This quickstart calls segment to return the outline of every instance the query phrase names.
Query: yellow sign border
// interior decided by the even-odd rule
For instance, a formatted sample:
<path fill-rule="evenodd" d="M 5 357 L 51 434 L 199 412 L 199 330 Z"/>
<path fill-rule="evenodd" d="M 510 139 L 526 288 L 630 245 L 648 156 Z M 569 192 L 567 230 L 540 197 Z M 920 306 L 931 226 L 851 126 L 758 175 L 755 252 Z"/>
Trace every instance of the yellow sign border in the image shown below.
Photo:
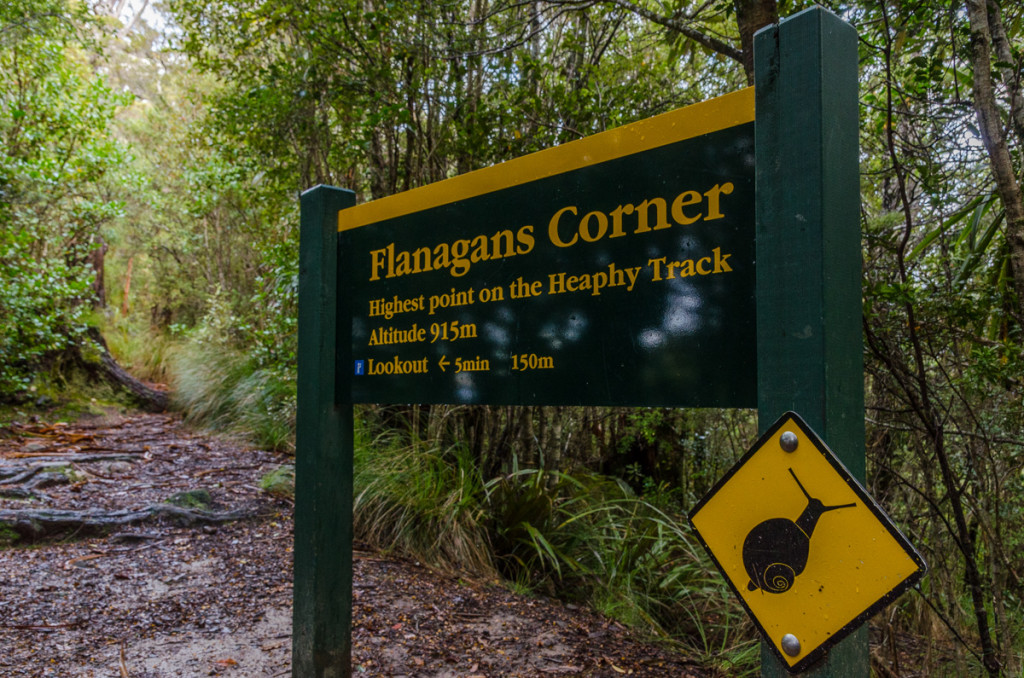
<path fill-rule="evenodd" d="M 718 568 L 769 646 L 789 672 L 800 673 L 815 665 L 833 646 L 920 580 L 927 568 L 922 557 L 863 486 L 855 479 L 819 436 L 795 412 L 787 412 L 767 430 L 698 503 L 687 516 L 695 534 Z M 722 534 L 710 529 L 717 523 L 713 517 L 704 518 L 700 515 L 702 510 L 714 502 L 718 494 L 738 474 L 746 472 L 745 468 L 752 459 L 773 449 L 785 456 L 776 438 L 786 426 L 791 431 L 798 430 L 797 437 L 809 443 L 821 455 L 815 463 L 830 466 L 836 475 L 834 481 L 863 504 L 862 510 L 874 516 L 879 534 L 889 533 L 894 542 L 886 547 L 891 551 L 895 550 L 907 560 L 899 564 L 910 568 L 891 572 L 892 580 L 878 588 L 877 597 L 860 612 L 837 610 L 840 624 L 835 630 L 820 629 L 817 623 L 831 616 L 822 609 L 800 608 L 800 615 L 815 619 L 812 633 L 795 629 L 804 642 L 817 638 L 790 657 L 783 650 L 781 633 L 771 633 L 768 628 L 777 626 L 779 607 L 765 608 L 755 596 L 749 599 L 740 589 L 747 576 L 742 562 L 738 567 L 734 561 L 742 539 L 739 535 L 746 531 L 740 527 L 735 540 L 727 534 L 739 524 L 731 520 Z M 858 570 L 864 566 L 864 553 L 857 551 L 846 556 L 852 561 L 859 558 L 861 564 L 852 566 Z M 766 614 L 765 619 L 754 612 L 753 602 Z M 709 544 L 713 541 L 722 552 L 722 559 Z M 751 471 L 755 476 L 765 472 L 762 458 L 760 471 Z M 848 501 L 848 497 L 832 493 L 840 501 Z M 844 543 L 841 537 L 835 540 L 835 547 Z M 797 501 L 802 504 L 808 501 L 800 497 Z M 803 603 L 812 604 L 810 597 Z M 806 598 L 806 591 L 800 598 Z"/>
<path fill-rule="evenodd" d="M 338 231 L 342 232 L 381 221 L 406 215 L 550 177 L 754 121 L 754 88 L 749 87 L 742 90 L 587 137 L 482 169 L 342 210 L 338 213 Z"/>

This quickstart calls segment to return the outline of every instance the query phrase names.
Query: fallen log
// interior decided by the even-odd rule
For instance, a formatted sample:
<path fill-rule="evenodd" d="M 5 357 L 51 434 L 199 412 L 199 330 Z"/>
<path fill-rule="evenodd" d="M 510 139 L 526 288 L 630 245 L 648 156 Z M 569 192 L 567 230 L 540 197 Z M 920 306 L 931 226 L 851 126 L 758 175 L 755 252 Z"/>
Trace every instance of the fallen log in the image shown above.
<path fill-rule="evenodd" d="M 167 393 L 153 388 L 133 376 L 121 367 L 110 353 L 107 343 L 97 328 L 92 327 L 87 330 L 87 335 L 95 344 L 100 353 L 98 361 L 88 359 L 83 351 L 79 350 L 81 362 L 85 368 L 97 374 L 113 385 L 129 392 L 144 409 L 154 412 L 166 411 L 170 403 L 169 397 Z"/>
<path fill-rule="evenodd" d="M 56 535 L 101 536 L 123 526 L 154 523 L 167 521 L 178 526 L 189 526 L 230 522 L 255 516 L 252 512 L 242 511 L 217 512 L 198 509 L 189 509 L 167 504 L 153 504 L 141 509 L 105 510 L 91 509 L 82 511 L 35 509 L 0 509 L 0 534 L 13 532 L 23 539 L 33 541 Z"/>

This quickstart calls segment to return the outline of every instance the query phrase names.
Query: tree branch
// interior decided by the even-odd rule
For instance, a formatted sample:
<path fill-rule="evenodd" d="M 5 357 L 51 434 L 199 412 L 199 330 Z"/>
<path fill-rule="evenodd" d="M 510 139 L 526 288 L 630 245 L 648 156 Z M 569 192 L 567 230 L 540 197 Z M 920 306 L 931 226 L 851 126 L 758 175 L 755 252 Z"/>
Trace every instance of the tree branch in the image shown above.
<path fill-rule="evenodd" d="M 742 64 L 744 63 L 744 55 L 742 51 L 719 39 L 696 30 L 683 21 L 675 17 L 667 17 L 659 14 L 628 0 L 608 0 L 613 4 L 647 20 L 679 33 L 706 48 Z"/>

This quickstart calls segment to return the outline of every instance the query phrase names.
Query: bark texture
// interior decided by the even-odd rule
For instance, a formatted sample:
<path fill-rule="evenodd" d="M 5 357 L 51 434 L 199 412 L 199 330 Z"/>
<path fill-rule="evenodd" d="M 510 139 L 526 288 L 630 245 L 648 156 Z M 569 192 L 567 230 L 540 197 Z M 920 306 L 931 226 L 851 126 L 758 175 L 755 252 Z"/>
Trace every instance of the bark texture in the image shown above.
<path fill-rule="evenodd" d="M 970 28 L 970 57 L 973 74 L 973 96 L 978 125 L 990 162 L 998 194 L 1005 210 L 1006 238 L 1009 247 L 1014 286 L 1018 299 L 1018 312 L 1024 313 L 1024 197 L 1014 170 L 1011 153 L 993 78 L 993 43 L 1001 50 L 1008 50 L 1000 16 L 998 0 L 966 0 L 966 6 Z M 1014 95 L 1011 86 L 1009 113 L 1013 119 Z M 998 39 L 994 41 L 993 28 Z"/>

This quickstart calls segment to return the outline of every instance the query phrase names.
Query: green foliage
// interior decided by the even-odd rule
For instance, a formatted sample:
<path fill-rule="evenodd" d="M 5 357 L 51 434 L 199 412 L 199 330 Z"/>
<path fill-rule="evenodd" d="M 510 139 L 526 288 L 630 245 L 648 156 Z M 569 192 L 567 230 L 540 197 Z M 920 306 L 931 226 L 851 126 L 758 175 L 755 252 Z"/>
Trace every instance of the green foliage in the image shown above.
<path fill-rule="evenodd" d="M 297 242 L 290 240 L 276 245 L 269 245 L 264 251 L 259 273 L 255 278 L 255 291 L 251 299 L 251 307 L 260 309 L 260 313 L 249 319 L 246 328 L 253 359 L 260 367 L 294 370 L 296 365 L 298 313 L 298 265 Z"/>
<path fill-rule="evenodd" d="M 571 475 L 523 469 L 495 479 L 486 484 L 492 542 L 501 571 L 507 576 L 541 590 L 579 598 L 627 624 L 670 637 L 710 660 L 728 656 L 732 662 L 740 662 L 748 628 L 740 608 L 693 536 L 672 492 L 652 493 L 655 503 L 635 495 L 625 483 L 598 475 L 581 473 Z"/>
<path fill-rule="evenodd" d="M 75 340 L 81 337 L 85 329 L 84 310 L 81 301 L 89 289 L 88 280 L 78 268 L 70 268 L 60 259 L 48 261 L 49 266 L 40 266 L 37 258 L 32 255 L 34 238 L 28 230 L 0 232 L 0 316 L 5 320 L 0 326 L 0 398 L 27 389 L 43 358 L 66 349 Z"/>
<path fill-rule="evenodd" d="M 294 190 L 320 183 L 348 186 L 368 197 L 379 197 L 663 111 L 679 101 L 704 99 L 714 87 L 729 89 L 728 79 L 700 78 L 687 88 L 672 61 L 655 58 L 667 49 L 659 33 L 623 10 L 599 5 L 542 18 L 549 27 L 520 41 L 516 36 L 534 21 L 523 8 L 495 5 L 489 10 L 466 2 L 426 4 L 404 0 L 371 7 L 352 1 L 328 4 L 308 0 L 251 3 L 242 8 L 233 3 L 174 0 L 168 5 L 182 29 L 182 45 L 203 71 L 219 75 L 227 85 L 212 98 L 216 133 L 246 147 L 269 182 Z M 479 12 L 490 13 L 488 21 L 473 19 Z"/>
<path fill-rule="evenodd" d="M 168 366 L 170 353 L 174 350 L 177 341 L 170 333 L 161 331 L 135 316 L 124 316 L 118 314 L 102 319 L 99 324 L 110 351 L 120 365 L 136 377 L 151 382 L 165 384 L 169 381 Z"/>
<path fill-rule="evenodd" d="M 82 44 L 74 32 L 84 18 L 63 2 L 8 3 L 0 11 L 0 133 L 3 150 L 0 154 L 0 321 L 0 399 L 24 390 L 45 357 L 55 355 L 82 339 L 85 326 L 84 308 L 91 295 L 92 272 L 86 259 L 98 242 L 99 227 L 117 214 L 121 206 L 105 182 L 108 173 L 123 160 L 123 151 L 110 135 L 110 122 L 116 110 L 128 100 L 110 90 L 99 76 L 91 72 L 77 50 Z"/>
<path fill-rule="evenodd" d="M 530 469 L 522 470 L 514 469 L 512 473 L 490 481 L 486 488 L 494 551 L 499 560 L 499 568 L 503 575 L 510 579 L 536 584 L 533 578 L 538 575 L 546 579 L 553 576 L 560 581 L 571 573 L 579 575 L 589 573 L 587 566 L 575 557 L 583 544 L 579 541 L 584 536 L 574 529 L 563 529 L 569 526 L 562 519 L 582 498 L 580 482 L 567 474 Z"/>
<path fill-rule="evenodd" d="M 1020 673 L 1024 651 L 1016 615 L 1022 590 L 1010 573 L 1021 565 L 1013 554 L 1024 525 L 1017 518 L 1016 484 L 1024 467 L 1021 410 L 1021 300 L 1014 288 L 1014 253 L 1021 244 L 1009 222 L 1006 200 L 991 185 L 993 158 L 980 138 L 972 51 L 975 41 L 965 13 L 940 14 L 927 4 L 864 6 L 861 10 L 863 74 L 862 186 L 865 242 L 864 297 L 869 419 L 868 472 L 873 491 L 923 552 L 932 570 L 922 589 L 930 605 L 907 601 L 900 625 L 934 638 L 936 628 L 948 624 L 963 643 L 947 667 L 936 661 L 924 671 L 938 675 L 982 673 L 963 658 L 986 654 L 989 675 Z M 992 12 L 1008 29 L 1007 47 L 1017 61 L 994 71 L 1011 93 L 1020 70 L 1020 3 L 993 3 Z M 1019 173 L 1022 126 L 1008 125 L 1010 161 Z"/>
<path fill-rule="evenodd" d="M 614 450 L 609 452 L 600 467 L 602 472 L 624 479 L 637 493 L 657 494 L 666 486 L 679 493 L 681 504 L 690 505 L 696 503 L 744 450 L 745 443 L 755 436 L 756 422 L 751 412 L 742 410 L 675 410 L 668 408 L 631 408 L 618 411 L 618 425 L 614 430 Z"/>

